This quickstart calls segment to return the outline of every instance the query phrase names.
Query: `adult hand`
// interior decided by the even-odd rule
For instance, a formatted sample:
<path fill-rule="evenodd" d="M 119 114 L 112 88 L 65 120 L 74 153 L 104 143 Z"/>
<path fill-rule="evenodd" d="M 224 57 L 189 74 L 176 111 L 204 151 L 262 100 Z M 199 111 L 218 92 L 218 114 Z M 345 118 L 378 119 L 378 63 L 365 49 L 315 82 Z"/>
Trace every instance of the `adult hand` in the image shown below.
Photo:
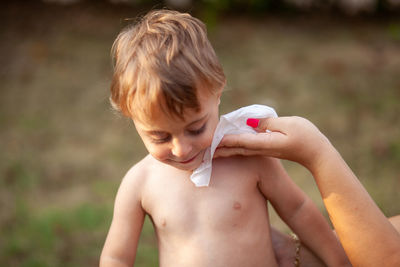
<path fill-rule="evenodd" d="M 320 132 L 316 126 L 306 119 L 294 116 L 296 117 L 287 117 L 256 119 L 249 119 L 247 124 L 253 127 L 259 133 L 255 134 L 248 134 L 226 135 L 221 141 L 213 157 L 225 157 L 235 155 L 262 155 L 285 159 L 297 162 L 310 169 L 314 163 L 316 165 L 321 158 L 321 154 L 331 147 L 329 140 Z"/>

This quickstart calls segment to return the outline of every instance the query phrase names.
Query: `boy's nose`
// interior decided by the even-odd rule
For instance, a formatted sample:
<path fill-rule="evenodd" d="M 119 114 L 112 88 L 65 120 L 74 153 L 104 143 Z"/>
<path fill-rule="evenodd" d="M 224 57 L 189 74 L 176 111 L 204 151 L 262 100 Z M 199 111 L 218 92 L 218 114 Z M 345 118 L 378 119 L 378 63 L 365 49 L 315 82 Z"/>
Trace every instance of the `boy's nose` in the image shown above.
<path fill-rule="evenodd" d="M 172 154 L 177 158 L 183 160 L 187 160 L 186 157 L 189 156 L 190 153 L 192 148 L 190 143 L 189 140 L 185 140 L 185 138 L 176 138 L 172 140 L 172 146 L 173 144 L 172 150 Z"/>

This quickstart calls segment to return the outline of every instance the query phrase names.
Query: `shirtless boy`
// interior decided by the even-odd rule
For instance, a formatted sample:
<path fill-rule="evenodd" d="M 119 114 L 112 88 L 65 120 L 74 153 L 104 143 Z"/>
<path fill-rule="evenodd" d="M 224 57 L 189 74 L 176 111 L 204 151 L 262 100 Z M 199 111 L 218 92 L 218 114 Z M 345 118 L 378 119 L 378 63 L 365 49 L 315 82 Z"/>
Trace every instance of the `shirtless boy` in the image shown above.
<path fill-rule="evenodd" d="M 125 29 L 118 37 L 114 44 L 115 70 L 111 88 L 111 101 L 113 106 L 132 119 L 139 134 L 149 154 L 129 170 L 122 182 L 116 198 L 112 223 L 103 249 L 100 266 L 130 266 L 134 264 L 138 242 L 145 215 L 149 215 L 153 222 L 158 241 L 160 266 L 222 267 L 265 266 L 278 266 L 271 243 L 267 200 L 271 203 L 281 217 L 300 238 L 304 244 L 312 249 L 328 266 L 345 266 L 348 262 L 343 250 L 326 221 L 312 201 L 292 182 L 277 159 L 260 156 L 248 157 L 237 156 L 214 159 L 211 180 L 208 187 L 196 187 L 189 178 L 193 170 L 201 164 L 205 151 L 210 145 L 218 120 L 218 109 L 221 93 L 225 83 L 225 75 L 207 38 L 204 24 L 192 16 L 173 11 L 161 10 L 151 12 L 133 27 Z"/>

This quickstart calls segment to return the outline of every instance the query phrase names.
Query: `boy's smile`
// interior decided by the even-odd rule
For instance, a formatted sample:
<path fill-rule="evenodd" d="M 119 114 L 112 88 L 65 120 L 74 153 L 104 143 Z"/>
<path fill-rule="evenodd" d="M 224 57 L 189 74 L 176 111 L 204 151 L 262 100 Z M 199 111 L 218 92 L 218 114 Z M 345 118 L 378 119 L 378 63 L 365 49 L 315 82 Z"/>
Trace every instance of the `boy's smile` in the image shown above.
<path fill-rule="evenodd" d="M 192 171 L 198 167 L 202 162 L 204 154 L 209 146 L 210 147 L 215 129 L 218 123 L 218 108 L 220 95 L 215 95 L 207 93 L 199 93 L 198 98 L 201 110 L 197 112 L 193 109 L 185 109 L 183 120 L 179 118 L 167 115 L 159 109 L 155 110 L 154 118 L 144 121 L 134 120 L 134 124 L 148 151 L 154 158 L 164 163 L 179 169 L 187 171 Z"/>

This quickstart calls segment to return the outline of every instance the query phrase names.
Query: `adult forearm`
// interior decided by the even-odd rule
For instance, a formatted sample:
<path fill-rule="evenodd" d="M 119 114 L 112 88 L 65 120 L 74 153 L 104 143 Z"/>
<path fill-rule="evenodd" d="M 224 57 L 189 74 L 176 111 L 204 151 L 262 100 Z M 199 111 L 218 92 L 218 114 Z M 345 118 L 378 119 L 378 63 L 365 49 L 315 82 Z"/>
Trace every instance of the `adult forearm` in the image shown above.
<path fill-rule="evenodd" d="M 325 205 L 338 236 L 351 262 L 355 266 L 400 266 L 400 235 L 390 223 L 374 202 L 365 189 L 344 161 L 338 152 L 331 145 L 324 149 L 324 154 L 316 164 L 310 168 L 320 191 Z"/>

